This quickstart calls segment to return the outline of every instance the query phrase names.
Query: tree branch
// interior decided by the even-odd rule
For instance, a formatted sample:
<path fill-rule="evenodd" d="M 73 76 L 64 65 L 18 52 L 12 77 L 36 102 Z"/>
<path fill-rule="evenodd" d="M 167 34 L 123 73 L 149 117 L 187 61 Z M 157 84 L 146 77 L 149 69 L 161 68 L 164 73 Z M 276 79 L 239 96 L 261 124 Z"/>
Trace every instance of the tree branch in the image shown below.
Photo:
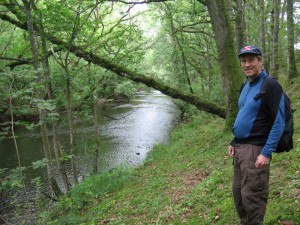
<path fill-rule="evenodd" d="M 216 115 L 224 119 L 226 116 L 225 108 L 214 103 L 200 98 L 197 96 L 171 87 L 158 81 L 134 71 L 128 69 L 114 63 L 93 53 L 88 51 L 82 47 L 67 43 L 48 33 L 45 35 L 50 42 L 56 45 L 61 46 L 67 49 L 78 57 L 82 58 L 87 61 L 106 69 L 122 77 L 125 77 L 135 82 L 142 83 L 148 86 L 160 91 L 165 94 L 171 97 L 182 100 L 188 103 L 195 105 L 199 109 Z M 24 22 L 19 22 L 13 19 L 6 15 L 0 14 L 0 19 L 5 20 L 23 29 L 27 30 L 27 26 L 24 26 Z"/>
<path fill-rule="evenodd" d="M 27 28 L 26 20 L 24 23 L 21 23 L 21 22 L 14 19 L 10 17 L 6 14 L 0 13 L 0 19 L 1 19 L 10 23 L 22 29 L 26 30 Z"/>
<path fill-rule="evenodd" d="M 197 0 L 197 1 L 205 6 L 207 5 L 206 0 Z"/>
<path fill-rule="evenodd" d="M 31 63 L 31 61 L 27 59 L 13 58 L 0 56 L 0 61 L 2 59 L 3 60 L 16 61 L 20 62 Z"/>
<path fill-rule="evenodd" d="M 131 1 L 127 2 L 129 1 L 117 0 L 106 0 L 106 2 L 119 2 L 125 4 L 145 4 L 161 2 L 174 1 L 172 0 L 153 0 L 137 1 Z"/>
<path fill-rule="evenodd" d="M 16 62 L 12 62 L 6 65 L 6 66 L 11 68 L 12 69 L 16 67 L 17 66 L 27 64 L 31 64 L 32 62 L 31 60 L 27 59 L 14 58 L 4 57 L 0 56 L 0 60 L 5 60 L 14 61 Z"/>

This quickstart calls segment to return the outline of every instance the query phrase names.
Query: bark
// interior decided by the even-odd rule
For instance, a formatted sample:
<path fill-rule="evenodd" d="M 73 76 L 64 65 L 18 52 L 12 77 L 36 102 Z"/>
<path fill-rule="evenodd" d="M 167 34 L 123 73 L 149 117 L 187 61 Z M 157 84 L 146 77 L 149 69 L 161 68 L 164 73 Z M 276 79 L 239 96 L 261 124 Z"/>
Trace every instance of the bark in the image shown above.
<path fill-rule="evenodd" d="M 242 82 L 243 78 L 242 73 L 240 69 L 237 53 L 236 45 L 234 39 L 233 29 L 231 25 L 230 20 L 228 13 L 228 8 L 225 0 L 211 0 L 206 2 L 210 16 L 214 34 L 215 41 L 217 46 L 218 54 L 225 93 L 228 98 L 227 106 L 226 127 L 227 130 L 231 129 L 235 119 L 237 112 L 237 103 L 239 95 L 240 86 Z"/>
<path fill-rule="evenodd" d="M 235 16 L 234 13 L 235 9 L 234 9 L 232 0 L 227 0 L 228 12 L 229 12 L 230 20 L 234 21 Z"/>
<path fill-rule="evenodd" d="M 298 73 L 296 65 L 295 54 L 294 46 L 295 42 L 294 27 L 294 13 L 293 6 L 294 0 L 287 0 L 287 21 L 288 41 L 288 80 L 290 81 L 294 78 L 298 76 Z"/>

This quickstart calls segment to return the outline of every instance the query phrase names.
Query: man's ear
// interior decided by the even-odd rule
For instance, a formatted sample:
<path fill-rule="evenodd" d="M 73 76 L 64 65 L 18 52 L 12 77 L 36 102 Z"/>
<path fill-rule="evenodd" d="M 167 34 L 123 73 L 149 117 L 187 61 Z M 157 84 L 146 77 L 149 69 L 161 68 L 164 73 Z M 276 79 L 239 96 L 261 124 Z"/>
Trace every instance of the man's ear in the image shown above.
<path fill-rule="evenodd" d="M 262 58 L 258 58 L 258 60 L 260 64 L 261 68 L 263 65 L 263 59 Z"/>

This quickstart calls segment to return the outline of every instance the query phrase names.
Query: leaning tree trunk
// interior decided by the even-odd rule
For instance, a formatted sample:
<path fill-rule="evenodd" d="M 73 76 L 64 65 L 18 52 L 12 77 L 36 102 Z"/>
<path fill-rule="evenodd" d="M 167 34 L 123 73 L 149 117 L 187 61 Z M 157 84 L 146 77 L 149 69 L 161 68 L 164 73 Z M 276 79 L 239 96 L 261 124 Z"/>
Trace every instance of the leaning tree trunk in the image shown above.
<path fill-rule="evenodd" d="M 296 65 L 295 55 L 294 46 L 295 42 L 294 33 L 294 19 L 293 4 L 294 0 L 287 0 L 287 21 L 288 41 L 288 80 L 290 81 L 294 78 L 298 76 L 298 73 Z"/>
<path fill-rule="evenodd" d="M 225 93 L 227 97 L 227 104 L 226 127 L 227 131 L 232 128 L 237 112 L 237 103 L 239 95 L 240 86 L 243 80 L 243 78 L 238 59 L 236 45 L 234 40 L 234 36 L 233 27 L 231 26 L 230 19 L 228 13 L 228 9 L 226 4 L 226 0 L 210 0 L 205 2 L 206 3 L 210 16 L 218 52 L 218 54 Z"/>
<path fill-rule="evenodd" d="M 114 73 L 121 77 L 124 77 L 136 82 L 145 84 L 147 86 L 156 89 L 169 96 L 183 101 L 196 106 L 200 110 L 216 115 L 222 118 L 226 118 L 226 110 L 224 107 L 200 97 L 189 93 L 185 91 L 180 90 L 170 87 L 170 85 L 165 84 L 156 80 L 151 77 L 147 76 L 114 63 L 105 58 L 90 52 L 83 47 L 73 44 L 67 43 L 63 40 L 58 37 L 56 37 L 49 32 L 45 33 L 48 41 L 53 44 L 69 50 L 71 52 L 78 57 L 82 58 L 88 62 L 90 62 Z M 7 14 L 0 13 L 0 19 L 4 20 L 23 29 L 27 30 L 28 29 L 24 24 L 24 18 L 22 14 L 20 14 L 14 4 L 8 4 L 7 5 L 8 9 L 15 15 L 17 19 Z M 3 0 L 6 2 L 8 0 Z M 201 2 L 200 0 L 197 1 Z"/>

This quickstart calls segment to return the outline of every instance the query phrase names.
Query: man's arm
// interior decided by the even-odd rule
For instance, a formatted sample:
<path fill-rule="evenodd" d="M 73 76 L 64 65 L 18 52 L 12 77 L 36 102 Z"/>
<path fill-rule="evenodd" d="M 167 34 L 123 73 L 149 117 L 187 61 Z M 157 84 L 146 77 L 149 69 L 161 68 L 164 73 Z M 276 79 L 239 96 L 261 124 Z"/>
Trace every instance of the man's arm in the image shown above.
<path fill-rule="evenodd" d="M 266 93 L 266 110 L 268 111 L 270 119 L 270 124 L 273 124 L 272 125 L 268 138 L 264 147 L 261 152 L 262 155 L 267 158 L 271 158 L 272 154 L 275 150 L 284 130 L 285 124 L 285 111 L 284 94 L 282 88 L 278 82 L 274 79 L 270 79 L 268 82 Z"/>

